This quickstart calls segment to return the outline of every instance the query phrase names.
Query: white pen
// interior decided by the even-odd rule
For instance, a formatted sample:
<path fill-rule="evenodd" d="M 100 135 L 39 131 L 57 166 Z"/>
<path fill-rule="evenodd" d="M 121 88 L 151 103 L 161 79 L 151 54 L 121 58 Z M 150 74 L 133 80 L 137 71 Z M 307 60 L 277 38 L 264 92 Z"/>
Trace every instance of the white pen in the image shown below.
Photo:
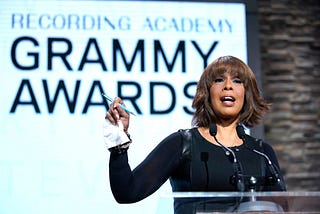
<path fill-rule="evenodd" d="M 121 104 L 118 105 L 128 113 L 133 115 L 136 116 L 134 113 L 125 106 Z M 114 102 L 114 100 L 110 97 L 103 93 L 102 92 L 102 96 L 107 100 L 111 102 Z"/>

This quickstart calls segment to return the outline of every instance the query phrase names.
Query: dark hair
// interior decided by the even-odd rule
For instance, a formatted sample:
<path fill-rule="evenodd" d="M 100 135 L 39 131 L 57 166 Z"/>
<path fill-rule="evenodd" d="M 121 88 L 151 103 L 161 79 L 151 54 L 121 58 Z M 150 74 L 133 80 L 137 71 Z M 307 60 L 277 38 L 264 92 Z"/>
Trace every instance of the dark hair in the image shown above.
<path fill-rule="evenodd" d="M 230 73 L 231 75 L 239 77 L 242 81 L 244 85 L 245 91 L 245 98 L 244 105 L 240 113 L 239 122 L 243 124 L 248 127 L 252 127 L 257 124 L 263 116 L 270 108 L 270 104 L 266 103 L 260 95 L 260 91 L 259 91 L 254 73 L 252 71 L 244 62 L 237 58 L 232 56 L 223 56 L 210 63 L 206 68 L 201 76 L 199 81 L 197 87 L 196 93 L 193 101 L 192 106 L 195 110 L 192 121 L 193 125 L 201 127 L 209 127 L 213 123 L 218 123 L 218 118 L 213 109 L 211 105 L 210 98 L 210 89 L 215 79 L 225 73 Z"/>

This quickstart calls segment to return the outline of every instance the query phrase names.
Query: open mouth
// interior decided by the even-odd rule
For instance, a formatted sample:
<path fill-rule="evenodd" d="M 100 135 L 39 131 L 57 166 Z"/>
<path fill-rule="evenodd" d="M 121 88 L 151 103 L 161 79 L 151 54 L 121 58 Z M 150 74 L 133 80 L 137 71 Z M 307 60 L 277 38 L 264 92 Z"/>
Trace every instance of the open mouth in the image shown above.
<path fill-rule="evenodd" d="M 223 96 L 223 98 L 222 96 L 220 100 L 223 102 L 234 102 L 235 100 L 235 98 L 231 96 Z"/>

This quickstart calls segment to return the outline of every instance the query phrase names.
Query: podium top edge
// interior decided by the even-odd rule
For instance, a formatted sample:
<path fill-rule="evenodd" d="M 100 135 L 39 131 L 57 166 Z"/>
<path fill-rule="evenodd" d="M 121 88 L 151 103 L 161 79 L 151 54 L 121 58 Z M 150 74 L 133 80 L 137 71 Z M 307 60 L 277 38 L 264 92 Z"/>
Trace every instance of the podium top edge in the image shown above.
<path fill-rule="evenodd" d="M 160 193 L 161 198 L 162 197 L 167 197 L 182 198 L 213 197 L 250 197 L 254 196 L 259 197 L 320 197 L 320 191 L 304 191 L 306 192 L 300 191 L 295 191 L 277 192 L 273 192 L 269 191 L 267 192 L 180 192 Z"/>

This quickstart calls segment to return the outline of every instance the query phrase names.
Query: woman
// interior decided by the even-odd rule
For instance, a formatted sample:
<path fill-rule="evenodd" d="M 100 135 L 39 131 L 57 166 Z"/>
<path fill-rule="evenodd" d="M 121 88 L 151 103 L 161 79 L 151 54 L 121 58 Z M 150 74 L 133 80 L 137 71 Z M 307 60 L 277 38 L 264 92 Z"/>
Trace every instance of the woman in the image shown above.
<path fill-rule="evenodd" d="M 139 201 L 156 191 L 169 178 L 173 190 L 178 192 L 201 191 L 247 191 L 251 190 L 264 191 L 281 191 L 285 189 L 276 156 L 271 146 L 261 140 L 252 137 L 244 133 L 242 126 L 252 127 L 256 125 L 270 106 L 260 97 L 254 73 L 247 65 L 237 58 L 230 56 L 225 56 L 217 59 L 206 68 L 198 83 L 196 93 L 192 105 L 195 110 L 192 122 L 193 128 L 176 132 L 165 138 L 148 156 L 139 166 L 132 171 L 128 163 L 127 151 L 129 143 L 125 135 L 129 125 L 129 115 L 118 105 L 123 102 L 118 98 L 111 104 L 106 116 L 107 126 L 120 129 L 117 133 L 121 133 L 123 140 L 119 141 L 117 146 L 110 149 L 111 153 L 109 165 L 110 185 L 115 199 L 120 203 L 131 203 Z M 199 209 L 201 202 L 194 199 L 184 200 L 175 199 L 175 213 L 185 213 L 193 209 Z M 204 203 L 213 210 L 225 210 L 235 205 L 234 201 L 218 201 L 211 200 Z M 106 141 L 113 144 L 109 134 L 109 138 L 105 136 Z M 253 176 L 257 182 L 250 182 Z M 266 163 L 269 158 L 272 164 Z"/>

